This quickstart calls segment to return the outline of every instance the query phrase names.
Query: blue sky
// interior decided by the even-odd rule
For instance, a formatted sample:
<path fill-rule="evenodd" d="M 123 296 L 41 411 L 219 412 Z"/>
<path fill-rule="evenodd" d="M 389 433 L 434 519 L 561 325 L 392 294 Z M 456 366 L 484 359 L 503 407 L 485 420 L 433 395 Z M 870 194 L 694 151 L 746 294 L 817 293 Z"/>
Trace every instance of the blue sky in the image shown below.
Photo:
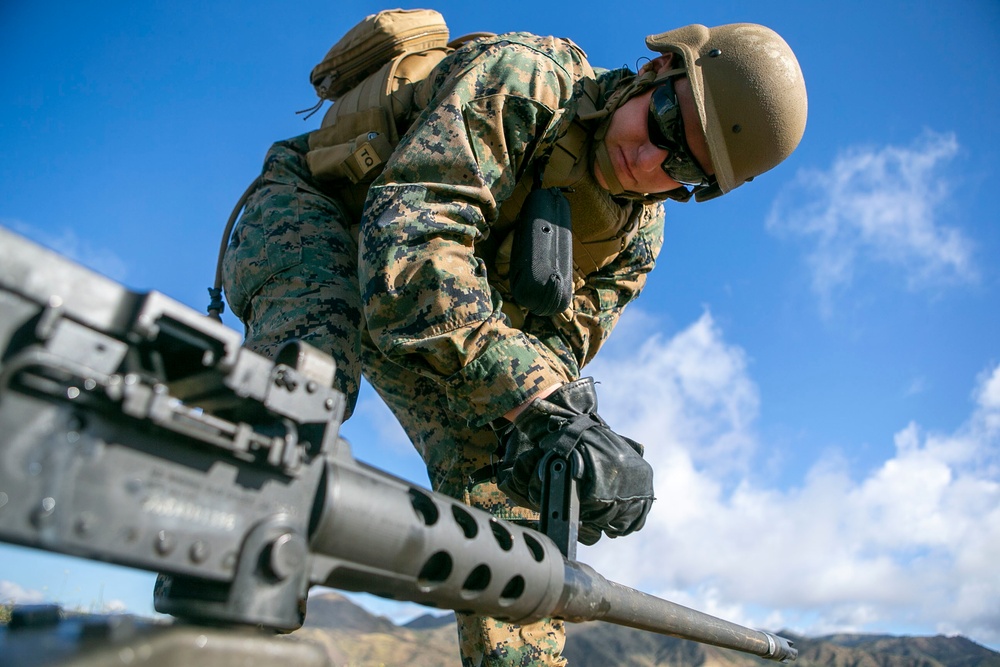
<path fill-rule="evenodd" d="M 580 557 L 617 580 L 739 622 L 815 634 L 840 630 L 921 634 L 958 633 L 1000 649 L 1000 275 L 1000 208 L 994 195 L 1000 139 L 995 124 L 1000 103 L 1000 5 L 993 1 L 885 2 L 630 3 L 610 12 L 604 3 L 508 1 L 475 8 L 456 2 L 422 3 L 442 11 L 453 33 L 518 29 L 573 38 L 600 67 L 642 63 L 644 35 L 691 23 L 760 22 L 779 31 L 799 55 L 811 107 L 805 137 L 792 158 L 752 184 L 705 205 L 668 203 L 666 244 L 645 291 L 589 372 L 599 378 L 603 417 L 644 444 L 657 472 L 657 502 L 647 527 L 636 536 L 581 549 Z M 235 201 L 253 177 L 270 142 L 315 128 L 293 112 L 315 103 L 307 75 L 333 42 L 359 18 L 385 7 L 361 1 L 277 3 L 30 3 L 17 0 L 0 5 L 0 224 L 45 243 L 138 290 L 157 289 L 200 310 L 205 307 L 222 227 Z M 151 575 L 0 545 L 0 598 L 57 600 L 72 606 L 150 610 Z M 359 458 L 425 482 L 418 457 L 368 390 L 346 432 Z M 417 611 L 365 599 L 373 608 L 398 618 Z"/>

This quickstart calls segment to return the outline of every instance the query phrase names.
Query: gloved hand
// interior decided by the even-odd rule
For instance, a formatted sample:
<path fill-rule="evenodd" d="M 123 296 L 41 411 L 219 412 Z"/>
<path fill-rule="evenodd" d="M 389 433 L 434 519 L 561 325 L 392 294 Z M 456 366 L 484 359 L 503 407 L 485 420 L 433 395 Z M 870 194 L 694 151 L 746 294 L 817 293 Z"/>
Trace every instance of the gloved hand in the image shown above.
<path fill-rule="evenodd" d="M 642 528 L 653 500 L 653 468 L 642 458 L 643 446 L 616 433 L 597 414 L 597 398 L 592 378 L 582 378 L 561 387 L 544 399 L 536 399 L 515 419 L 514 425 L 501 436 L 504 452 L 498 472 L 498 484 L 501 490 L 519 502 L 534 509 L 540 509 L 542 497 L 540 462 L 548 451 L 554 450 L 567 457 L 574 448 L 581 453 L 584 463 L 583 477 L 578 486 L 580 505 L 579 540 L 585 544 L 594 544 L 603 532 L 611 538 L 626 535 Z"/>

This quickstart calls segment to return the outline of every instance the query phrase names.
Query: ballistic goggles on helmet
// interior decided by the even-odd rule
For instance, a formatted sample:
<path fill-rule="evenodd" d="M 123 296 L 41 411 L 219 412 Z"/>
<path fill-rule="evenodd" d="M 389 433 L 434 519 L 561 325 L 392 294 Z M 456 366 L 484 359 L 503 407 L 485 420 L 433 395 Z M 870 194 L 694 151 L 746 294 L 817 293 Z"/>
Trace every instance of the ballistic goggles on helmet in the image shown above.
<path fill-rule="evenodd" d="M 674 87 L 672 78 L 668 78 L 656 87 L 650 99 L 647 120 L 649 140 L 656 147 L 667 151 L 668 155 L 660 166 L 670 178 L 693 189 L 679 188 L 666 194 L 671 198 L 686 201 L 693 193 L 710 188 L 716 184 L 714 176 L 708 175 L 696 160 L 687 144 L 680 105 Z"/>

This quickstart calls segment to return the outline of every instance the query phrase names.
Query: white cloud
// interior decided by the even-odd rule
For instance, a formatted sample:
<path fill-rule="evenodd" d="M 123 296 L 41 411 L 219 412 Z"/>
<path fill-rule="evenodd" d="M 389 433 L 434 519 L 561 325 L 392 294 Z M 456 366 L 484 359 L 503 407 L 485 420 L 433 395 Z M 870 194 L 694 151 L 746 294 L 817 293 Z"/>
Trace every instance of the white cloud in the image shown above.
<path fill-rule="evenodd" d="M 98 608 L 91 610 L 95 613 L 113 614 L 126 613 L 129 611 L 127 603 L 119 599 L 111 599 L 113 600 L 106 601 Z"/>
<path fill-rule="evenodd" d="M 33 604 L 42 602 L 45 598 L 45 595 L 39 591 L 27 589 L 13 582 L 5 580 L 0 580 L 0 604 L 8 604 L 12 603 L 23 604 Z"/>
<path fill-rule="evenodd" d="M 807 633 L 856 630 L 863 631 L 961 632 L 983 642 L 1000 643 L 1000 458 L 1000 366 L 990 368 L 979 378 L 970 417 L 952 433 L 929 433 L 913 422 L 894 434 L 895 454 L 861 479 L 852 478 L 845 465 L 832 456 L 818 460 L 798 486 L 784 489 L 770 488 L 747 464 L 767 455 L 753 431 L 760 403 L 741 348 L 725 342 L 722 332 L 707 313 L 671 339 L 652 337 L 637 355 L 617 355 L 613 350 L 593 369 L 601 384 L 602 415 L 617 429 L 647 443 L 647 455 L 656 470 L 656 503 L 645 528 L 639 534 L 581 550 L 580 556 L 610 578 L 742 623 L 774 628 L 785 625 Z"/>
<path fill-rule="evenodd" d="M 18 220 L 0 218 L 0 224 L 57 252 L 90 269 L 119 282 L 125 281 L 128 271 L 127 263 L 112 251 L 96 246 L 87 239 L 79 237 L 74 229 L 65 226 L 57 232 L 46 232 Z"/>
<path fill-rule="evenodd" d="M 801 237 L 814 246 L 806 258 L 812 272 L 812 283 L 824 311 L 829 313 L 836 292 L 852 285 L 855 275 L 873 263 L 892 266 L 902 272 L 911 290 L 974 281 L 977 277 L 972 242 L 957 228 L 943 223 L 944 206 L 953 199 L 957 185 L 946 180 L 944 167 L 960 150 L 954 135 L 927 133 L 908 146 L 856 147 L 842 153 L 827 170 L 803 169 L 777 199 L 766 221 L 769 230 L 784 237 Z"/>
<path fill-rule="evenodd" d="M 624 363 L 606 353 L 586 369 L 599 381 L 615 387 L 609 392 L 599 388 L 600 413 L 629 413 L 629 435 L 641 442 L 652 443 L 647 455 L 651 460 L 675 458 L 677 450 L 683 451 L 697 464 L 709 466 L 721 473 L 744 468 L 753 451 L 754 441 L 749 429 L 757 412 L 759 400 L 756 387 L 747 377 L 747 357 L 741 349 L 725 344 L 710 314 L 706 313 L 696 323 L 667 341 L 657 334 L 640 345 L 629 345 L 630 359 Z"/>

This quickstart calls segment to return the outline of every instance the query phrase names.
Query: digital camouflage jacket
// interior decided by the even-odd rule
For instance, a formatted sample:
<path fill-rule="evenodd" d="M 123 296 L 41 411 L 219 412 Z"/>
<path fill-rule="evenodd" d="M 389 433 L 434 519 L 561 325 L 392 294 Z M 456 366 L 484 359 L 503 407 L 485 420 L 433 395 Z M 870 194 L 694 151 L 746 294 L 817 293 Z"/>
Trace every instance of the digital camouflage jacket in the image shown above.
<path fill-rule="evenodd" d="M 511 225 L 500 212 L 519 184 L 542 173 L 553 146 L 586 107 L 585 83 L 605 98 L 622 74 L 604 71 L 595 74 L 580 49 L 567 40 L 516 33 L 477 40 L 452 53 L 432 72 L 433 98 L 406 133 L 379 178 L 370 187 L 359 233 L 359 274 L 365 318 L 375 344 L 392 361 L 433 377 L 444 387 L 450 407 L 473 425 L 487 424 L 550 384 L 576 379 L 614 327 L 625 305 L 638 295 L 662 245 L 663 204 L 613 199 L 595 183 L 588 162 L 572 183 L 563 182 L 572 208 L 574 230 L 587 229 L 593 238 L 576 241 L 622 242 L 605 261 L 582 272 L 578 261 L 572 306 L 564 313 L 543 319 L 514 305 L 496 258 L 497 248 Z M 578 242 L 574 254 L 586 251 Z"/>

